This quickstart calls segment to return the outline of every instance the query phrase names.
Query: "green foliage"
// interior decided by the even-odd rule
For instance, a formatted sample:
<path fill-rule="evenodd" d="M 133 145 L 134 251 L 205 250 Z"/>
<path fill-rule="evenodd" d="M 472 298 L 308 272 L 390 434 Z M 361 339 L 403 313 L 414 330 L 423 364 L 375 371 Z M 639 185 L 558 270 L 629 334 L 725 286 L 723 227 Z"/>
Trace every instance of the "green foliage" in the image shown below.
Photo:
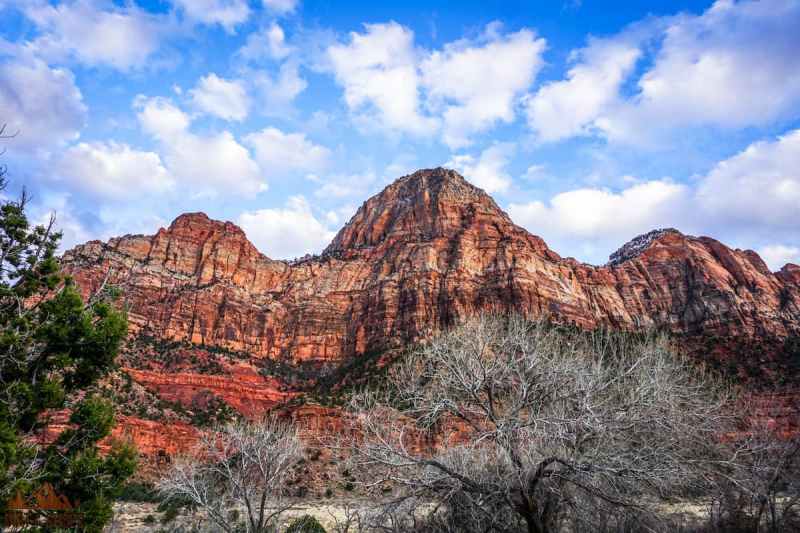
<path fill-rule="evenodd" d="M 0 203 L 0 513 L 17 490 L 28 496 L 41 483 L 47 481 L 79 507 L 86 519 L 84 531 L 100 531 L 111 515 L 111 503 L 136 467 L 136 452 L 129 446 L 116 443 L 105 457 L 98 452 L 97 442 L 109 435 L 114 424 L 114 413 L 111 404 L 84 392 L 112 369 L 120 344 L 127 332 L 127 317 L 113 304 L 118 295 L 105 287 L 86 302 L 70 279 L 62 275 L 56 253 L 61 235 L 53 230 L 54 220 L 44 226 L 31 226 L 25 213 L 27 199 L 24 192 L 20 200 Z M 48 446 L 36 446 L 36 434 L 45 423 L 46 411 L 71 406 L 70 427 Z M 0 190 L 6 185 L 0 177 Z"/>
<path fill-rule="evenodd" d="M 121 501 L 132 502 L 138 502 L 157 503 L 162 501 L 162 498 L 156 489 L 151 483 L 140 481 L 132 481 L 127 483 L 123 486 L 119 496 L 117 499 Z"/>
<path fill-rule="evenodd" d="M 305 515 L 296 519 L 290 524 L 286 530 L 286 533 L 326 533 L 326 531 L 322 525 L 318 522 L 316 518 L 310 515 Z"/>

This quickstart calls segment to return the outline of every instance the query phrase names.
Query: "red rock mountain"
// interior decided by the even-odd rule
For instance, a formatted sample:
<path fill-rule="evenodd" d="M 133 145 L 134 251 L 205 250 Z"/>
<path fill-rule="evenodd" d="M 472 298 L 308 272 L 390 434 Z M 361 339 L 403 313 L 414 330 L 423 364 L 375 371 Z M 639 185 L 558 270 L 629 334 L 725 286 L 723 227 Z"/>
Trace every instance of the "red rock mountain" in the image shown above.
<path fill-rule="evenodd" d="M 293 395 L 293 371 L 313 363 L 343 364 L 363 354 L 407 345 L 480 310 L 518 311 L 591 328 L 600 325 L 629 329 L 657 327 L 688 336 L 696 346 L 721 353 L 743 345 L 760 348 L 760 358 L 770 358 L 786 339 L 800 332 L 800 267 L 792 264 L 773 274 L 755 252 L 730 249 L 712 238 L 687 236 L 671 229 L 654 231 L 623 246 L 606 266 L 594 266 L 558 256 L 539 238 L 513 223 L 491 198 L 452 170 L 437 168 L 402 177 L 365 202 L 321 255 L 293 262 L 271 260 L 257 251 L 236 224 L 211 220 L 202 213 L 184 214 L 153 236 L 127 236 L 84 244 L 64 254 L 64 264 L 85 291 L 93 291 L 106 279 L 123 287 L 134 338 L 149 339 L 150 349 L 129 349 L 124 362 L 133 381 L 166 400 L 192 406 L 202 396 L 219 398 L 246 414 L 254 414 Z M 173 355 L 161 358 L 166 346 Z"/>

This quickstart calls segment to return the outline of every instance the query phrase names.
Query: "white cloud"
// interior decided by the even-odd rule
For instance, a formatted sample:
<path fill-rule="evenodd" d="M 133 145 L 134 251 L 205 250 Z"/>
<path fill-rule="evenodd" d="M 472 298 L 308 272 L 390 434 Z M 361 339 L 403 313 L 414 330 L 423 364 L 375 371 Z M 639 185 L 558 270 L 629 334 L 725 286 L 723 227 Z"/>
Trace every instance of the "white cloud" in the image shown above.
<path fill-rule="evenodd" d="M 127 199 L 147 194 L 166 193 L 174 188 L 175 183 L 173 178 L 163 165 L 157 153 L 138 151 L 125 144 L 112 142 L 105 143 L 80 143 L 69 148 L 62 156 L 56 167 L 56 173 L 70 188 L 84 191 L 95 196 L 117 200 Z"/>
<path fill-rule="evenodd" d="M 252 196 L 267 189 L 261 171 L 245 147 L 238 143 L 230 132 L 224 131 L 217 134 L 201 136 L 188 133 L 181 135 L 170 141 L 166 147 L 165 160 L 170 171 L 184 183 L 190 186 L 189 194 L 195 196 L 211 196 L 235 194 L 243 196 Z"/>
<path fill-rule="evenodd" d="M 234 32 L 236 26 L 240 25 L 248 19 L 251 13 L 247 0 L 172 0 L 175 5 L 181 7 L 188 18 L 207 25 L 220 24 L 226 31 L 230 33 Z"/>
<path fill-rule="evenodd" d="M 106 240 L 112 237 L 130 233 L 153 234 L 158 228 L 167 225 L 165 220 L 149 211 L 144 212 L 137 203 L 114 203 L 111 207 L 93 205 L 88 209 L 82 210 L 70 193 L 63 192 L 43 191 L 43 193 L 35 198 L 36 202 L 30 206 L 31 220 L 38 224 L 47 224 L 52 214 L 56 216 L 55 228 L 63 234 L 59 247 L 59 253 L 93 239 Z"/>
<path fill-rule="evenodd" d="M 334 232 L 330 230 L 315 217 L 307 200 L 302 196 L 294 196 L 289 198 L 284 208 L 264 209 L 242 213 L 237 220 L 237 224 L 241 226 L 249 238 L 260 251 L 269 257 L 277 259 L 289 259 L 302 256 L 308 253 L 320 252 L 333 238 Z"/>
<path fill-rule="evenodd" d="M 469 144 L 469 135 L 484 131 L 499 121 L 508 123 L 515 119 L 515 105 L 520 94 L 528 88 L 543 64 L 541 55 L 545 48 L 545 40 L 537 37 L 532 31 L 526 29 L 505 35 L 499 33 L 499 24 L 488 25 L 484 35 L 479 42 L 459 41 L 445 45 L 443 51 L 434 51 L 421 63 L 422 81 L 428 92 L 429 106 L 442 113 L 444 123 L 443 140 L 453 148 Z"/>
<path fill-rule="evenodd" d="M 419 108 L 419 79 L 416 54 L 413 43 L 414 36 L 412 31 L 394 22 L 383 24 L 366 24 L 364 33 L 350 32 L 350 43 L 333 45 L 326 50 L 336 80 L 344 87 L 345 102 L 351 111 L 365 113 L 380 125 L 391 130 L 422 135 L 429 134 L 437 128 L 436 121 L 421 114 Z"/>
<path fill-rule="evenodd" d="M 538 181 L 550 177 L 544 165 L 539 164 L 535 164 L 529 166 L 526 171 L 523 175 L 523 179 L 527 181 L 532 182 Z"/>
<path fill-rule="evenodd" d="M 519 222 L 532 229 L 540 228 L 557 231 L 566 235 L 588 238 L 614 236 L 629 237 L 663 224 L 674 217 L 678 202 L 685 200 L 687 189 L 685 185 L 664 181 L 650 181 L 630 187 L 617 193 L 601 189 L 587 188 L 558 193 L 546 204 L 538 201 L 527 204 L 510 204 L 509 212 Z"/>
<path fill-rule="evenodd" d="M 240 49 L 239 53 L 246 59 L 252 60 L 267 57 L 276 60 L 280 60 L 284 59 L 291 54 L 294 48 L 286 43 L 285 33 L 279 24 L 273 22 L 270 26 L 259 31 L 251 33 L 248 37 L 245 45 Z"/>
<path fill-rule="evenodd" d="M 489 24 L 483 34 L 475 40 L 464 39 L 446 44 L 443 49 L 430 52 L 414 47 L 414 34 L 410 29 L 394 22 L 382 24 L 366 24 L 363 33 L 351 32 L 348 44 L 333 44 L 327 48 L 328 67 L 344 90 L 345 102 L 359 125 L 423 137 L 441 134 L 445 143 L 452 147 L 460 147 L 470 144 L 472 135 L 490 129 L 500 122 L 509 123 L 515 119 L 517 105 L 543 64 L 541 56 L 546 42 L 527 29 L 507 34 L 501 33 L 499 23 Z"/>
<path fill-rule="evenodd" d="M 292 108 L 292 103 L 297 96 L 306 89 L 308 84 L 299 74 L 299 65 L 295 62 L 290 60 L 282 64 L 275 78 L 264 72 L 253 72 L 251 78 L 260 99 L 258 107 L 260 111 L 269 116 L 278 116 L 290 113 Z"/>
<path fill-rule="evenodd" d="M 682 219 L 682 212 L 689 196 L 688 188 L 684 185 L 665 181 L 650 181 L 632 186 L 619 192 L 593 188 L 578 189 L 557 194 L 546 203 L 538 201 L 525 204 L 511 203 L 508 207 L 508 213 L 515 222 L 525 227 L 531 232 L 542 237 L 557 251 L 579 252 L 583 257 L 598 263 L 604 262 L 609 252 L 636 235 L 659 227 L 675 225 Z"/>
<path fill-rule="evenodd" d="M 735 227 L 740 231 L 752 231 L 763 227 L 767 233 L 778 231 L 797 235 L 798 219 L 800 212 L 800 129 L 796 129 L 773 141 L 763 141 L 754 143 L 738 154 L 717 164 L 699 183 L 697 191 L 697 205 L 705 215 L 728 227 Z"/>
<path fill-rule="evenodd" d="M 243 83 L 238 80 L 227 80 L 220 78 L 213 72 L 199 80 L 197 87 L 189 92 L 196 107 L 205 112 L 223 119 L 241 121 L 247 117 L 249 106 L 249 99 Z"/>
<path fill-rule="evenodd" d="M 338 227 L 342 225 L 352 217 L 357 210 L 357 206 L 353 205 L 344 205 L 325 213 L 325 219 L 330 225 Z"/>
<path fill-rule="evenodd" d="M 213 134 L 199 135 L 189 132 L 190 121 L 188 116 L 166 98 L 137 98 L 135 105 L 139 109 L 138 117 L 143 129 L 154 136 L 162 144 L 167 170 L 186 187 L 189 195 L 198 197 L 225 194 L 236 194 L 244 196 L 252 196 L 267 189 L 261 170 L 245 147 L 240 144 L 228 130 Z"/>
<path fill-rule="evenodd" d="M 788 263 L 800 264 L 800 247 L 794 246 L 789 246 L 778 244 L 763 246 L 757 252 L 772 270 L 776 271 L 780 269 Z"/>
<path fill-rule="evenodd" d="M 327 177 L 324 181 L 314 176 L 306 176 L 310 180 L 320 184 L 320 187 L 314 192 L 315 196 L 321 199 L 342 198 L 351 197 L 363 199 L 367 191 L 371 190 L 376 183 L 376 177 L 375 173 L 371 171 L 358 174 L 340 174 Z"/>
<path fill-rule="evenodd" d="M 85 121 L 87 109 L 83 102 L 81 93 L 75 84 L 74 77 L 70 71 L 59 68 L 51 68 L 41 60 L 19 58 L 0 65 L 0 105 L 3 123 L 7 123 L 6 133 L 20 132 L 14 140 L 13 149 L 46 150 L 52 146 L 76 139 Z"/>
<path fill-rule="evenodd" d="M 138 118 L 145 131 L 160 140 L 167 140 L 183 134 L 188 130 L 191 121 L 189 116 L 177 107 L 167 98 L 153 98 L 137 97 L 134 103 L 135 107 L 139 108 Z"/>
<path fill-rule="evenodd" d="M 363 190 L 359 186 L 352 184 L 330 182 L 324 184 L 313 193 L 320 198 L 342 198 L 359 194 Z"/>
<path fill-rule="evenodd" d="M 629 75 L 641 53 L 636 45 L 611 39 L 590 39 L 589 45 L 572 56 L 577 62 L 569 69 L 566 80 L 545 83 L 527 103 L 528 122 L 540 141 L 554 141 L 573 136 L 588 133 L 587 128 L 613 104 L 617 101 L 620 87 L 625 78 Z"/>
<path fill-rule="evenodd" d="M 87 65 L 106 65 L 122 70 L 143 66 L 147 60 L 158 48 L 161 29 L 159 19 L 132 5 L 121 7 L 99 0 L 78 0 L 53 6 L 48 4 L 32 3 L 24 9 L 25 15 L 36 24 L 42 35 L 27 45 L 38 54 L 52 60 L 63 59 L 68 53 Z"/>
<path fill-rule="evenodd" d="M 636 235 L 662 226 L 674 226 L 686 232 L 713 236 L 729 243 L 762 244 L 766 262 L 773 268 L 783 259 L 793 257 L 791 250 L 800 245 L 797 223 L 800 206 L 800 129 L 788 132 L 775 140 L 755 142 L 739 153 L 715 165 L 707 174 L 697 177 L 690 185 L 661 180 L 640 182 L 629 176 L 622 179 L 634 184 L 617 192 L 598 188 L 585 188 L 558 193 L 547 202 L 511 203 L 507 210 L 514 220 L 552 244 L 556 250 L 566 250 L 596 262 L 602 262 L 609 252 Z"/>
<path fill-rule="evenodd" d="M 800 35 L 797 29 L 800 24 L 800 3 L 793 0 L 779 0 L 764 2 L 719 0 L 702 15 L 679 17 L 666 29 L 664 41 L 652 67 L 638 82 L 639 91 L 632 103 L 632 108 L 599 123 L 609 136 L 637 135 L 661 120 L 670 126 L 709 125 L 734 128 L 767 123 L 790 112 L 796 115 L 800 99 Z"/>
<path fill-rule="evenodd" d="M 37 225 L 47 225 L 54 214 L 56 218 L 55 225 L 56 229 L 62 233 L 62 238 L 59 244 L 59 252 L 63 252 L 77 245 L 100 237 L 96 233 L 87 228 L 74 213 L 74 206 L 70 205 L 69 195 L 64 193 L 56 194 L 48 193 L 45 197 L 30 207 L 30 220 Z"/>
<path fill-rule="evenodd" d="M 489 193 L 504 192 L 509 188 L 512 182 L 511 176 L 506 171 L 506 167 L 516 148 L 513 143 L 498 143 L 484 150 L 477 158 L 471 155 L 456 155 L 444 165 L 456 169 L 469 181 Z"/>
<path fill-rule="evenodd" d="M 612 141 L 643 145 L 663 143 L 671 132 L 700 127 L 731 129 L 765 125 L 800 116 L 800 47 L 800 3 L 793 0 L 777 0 L 770 2 L 719 0 L 701 15 L 685 14 L 646 20 L 609 38 L 591 40 L 586 48 L 577 51 L 578 62 L 568 71 L 566 79 L 545 85 L 529 99 L 528 112 L 530 125 L 542 140 L 554 140 L 595 132 Z M 640 54 L 647 58 L 647 68 L 640 77 L 631 79 L 636 59 Z M 632 94 L 623 94 L 621 89 L 628 82 L 633 88 Z"/>
<path fill-rule="evenodd" d="M 299 3 L 299 0 L 262 0 L 264 7 L 269 10 L 278 14 L 285 14 L 293 12 L 297 7 Z"/>
<path fill-rule="evenodd" d="M 262 167 L 275 174 L 282 174 L 287 172 L 296 171 L 314 172 L 324 168 L 330 155 L 330 151 L 324 147 L 313 143 L 300 133 L 285 133 L 273 127 L 269 127 L 258 132 L 247 135 L 244 139 L 245 143 L 253 148 L 257 160 Z"/>

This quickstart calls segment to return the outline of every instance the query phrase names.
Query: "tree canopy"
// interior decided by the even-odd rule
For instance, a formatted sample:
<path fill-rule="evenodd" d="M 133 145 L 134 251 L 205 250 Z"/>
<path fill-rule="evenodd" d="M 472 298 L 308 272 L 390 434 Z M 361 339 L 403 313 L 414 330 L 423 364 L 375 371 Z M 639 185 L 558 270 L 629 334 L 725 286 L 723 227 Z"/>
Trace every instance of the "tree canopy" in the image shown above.
<path fill-rule="evenodd" d="M 120 344 L 127 334 L 127 315 L 115 304 L 118 294 L 106 286 L 85 300 L 71 279 L 62 273 L 56 255 L 61 236 L 55 229 L 55 217 L 45 224 L 32 224 L 26 212 L 28 197 L 24 191 L 18 199 L 0 202 L 0 512 L 14 494 L 31 495 L 41 483 L 48 482 L 76 505 L 83 518 L 83 530 L 98 532 L 111 516 L 111 502 L 123 483 L 134 471 L 137 456 L 131 446 L 117 443 L 108 454 L 100 455 L 97 444 L 109 435 L 114 425 L 113 405 L 91 394 L 91 386 L 112 369 Z M 47 423 L 47 412 L 70 408 L 69 428 L 53 442 L 41 443 L 40 431 Z M 0 175 L 0 191 L 6 188 L 5 178 Z"/>

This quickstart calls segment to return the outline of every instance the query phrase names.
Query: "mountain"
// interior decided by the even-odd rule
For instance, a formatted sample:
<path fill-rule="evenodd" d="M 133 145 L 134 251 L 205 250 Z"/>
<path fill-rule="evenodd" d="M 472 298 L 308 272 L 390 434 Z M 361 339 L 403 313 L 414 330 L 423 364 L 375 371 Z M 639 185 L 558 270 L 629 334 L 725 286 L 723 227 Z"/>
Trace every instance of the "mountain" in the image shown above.
<path fill-rule="evenodd" d="M 691 353 L 769 380 L 795 371 L 786 348 L 800 332 L 800 266 L 787 265 L 774 274 L 755 252 L 730 249 L 712 238 L 687 236 L 674 229 L 655 230 L 622 246 L 605 266 L 594 266 L 558 256 L 542 239 L 515 225 L 490 196 L 450 169 L 436 168 L 402 177 L 365 202 L 320 255 L 291 262 L 273 260 L 259 253 L 236 224 L 211 220 L 202 213 L 183 214 L 153 236 L 133 235 L 82 244 L 64 254 L 63 263 L 86 293 L 108 282 L 122 287 L 129 310 L 132 335 L 122 362 L 140 403 L 145 396 L 176 411 L 212 409 L 218 415 L 228 405 L 250 416 L 295 397 L 326 368 L 346 369 L 368 356 L 402 348 L 479 311 L 517 311 L 591 329 L 601 325 L 622 329 L 661 328 L 683 337 Z"/>

